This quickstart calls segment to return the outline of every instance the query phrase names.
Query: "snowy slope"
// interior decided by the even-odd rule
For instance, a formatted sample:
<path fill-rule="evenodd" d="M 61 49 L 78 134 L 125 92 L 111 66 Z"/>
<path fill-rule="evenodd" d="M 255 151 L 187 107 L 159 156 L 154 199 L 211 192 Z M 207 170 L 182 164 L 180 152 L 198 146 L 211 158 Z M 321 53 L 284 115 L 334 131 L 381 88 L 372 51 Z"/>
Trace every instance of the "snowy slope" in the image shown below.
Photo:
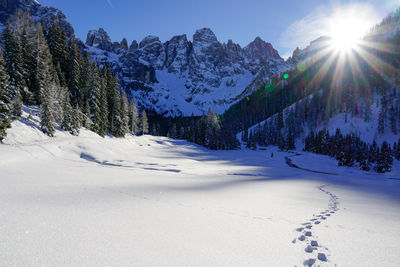
<path fill-rule="evenodd" d="M 315 133 L 323 129 L 329 130 L 330 135 L 334 135 L 336 130 L 338 127 L 343 135 L 352 134 L 350 133 L 357 135 L 363 141 L 369 144 L 372 144 L 374 140 L 379 146 L 385 141 L 393 146 L 393 143 L 398 142 L 400 137 L 392 132 L 387 117 L 385 124 L 387 125 L 385 129 L 384 133 L 378 133 L 378 120 L 381 107 L 380 100 L 381 96 L 375 95 L 372 100 L 375 104 L 371 105 L 370 110 L 370 121 L 365 121 L 362 114 L 357 116 L 353 116 L 344 112 L 338 112 L 326 122 L 318 122 L 318 126 L 312 129 Z M 248 132 L 253 131 L 257 131 L 259 127 L 263 127 L 266 123 L 273 122 L 278 114 L 274 114 L 274 115 L 248 128 Z M 303 132 L 298 139 L 298 145 L 297 147 L 300 151 L 304 146 L 304 138 L 310 133 L 310 128 L 303 123 Z M 285 119 L 285 115 L 295 108 L 296 102 L 283 110 L 284 118 Z M 238 140 L 242 141 L 242 131 L 237 134 Z M 304 103 L 304 99 L 297 102 L 300 105 Z M 311 101 L 313 95 L 306 97 Z"/>
<path fill-rule="evenodd" d="M 339 167 L 329 158 L 308 154 L 292 157 L 294 163 L 316 170 L 326 167 L 339 175 L 324 175 L 286 166 L 284 157 L 294 155 L 273 151 L 210 151 L 187 142 L 160 137 L 144 136 L 121 139 L 98 136 L 82 129 L 79 137 L 58 131 L 55 138 L 45 137 L 37 128 L 37 117 L 33 115 L 33 122 L 16 121 L 8 132 L 6 144 L 0 145 L 0 228 L 0 266 L 128 266 L 299 266 L 314 262 L 321 266 L 398 266 L 400 262 L 398 255 L 400 247 L 400 181 L 388 178 L 400 178 L 400 170 L 386 175 L 367 175 L 361 171 Z"/>

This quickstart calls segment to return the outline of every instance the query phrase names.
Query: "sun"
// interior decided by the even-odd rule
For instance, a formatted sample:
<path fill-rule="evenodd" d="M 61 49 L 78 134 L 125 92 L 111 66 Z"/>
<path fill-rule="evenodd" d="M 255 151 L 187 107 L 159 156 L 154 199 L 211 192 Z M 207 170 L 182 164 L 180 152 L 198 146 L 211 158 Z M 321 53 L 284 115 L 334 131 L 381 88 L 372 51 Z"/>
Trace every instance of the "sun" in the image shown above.
<path fill-rule="evenodd" d="M 337 14 L 330 19 L 329 24 L 328 36 L 331 37 L 331 44 L 332 48 L 340 52 L 348 52 L 352 50 L 357 48 L 363 36 L 370 28 L 372 24 L 367 18 L 354 14 L 346 12 L 348 13 L 341 13 Z"/>

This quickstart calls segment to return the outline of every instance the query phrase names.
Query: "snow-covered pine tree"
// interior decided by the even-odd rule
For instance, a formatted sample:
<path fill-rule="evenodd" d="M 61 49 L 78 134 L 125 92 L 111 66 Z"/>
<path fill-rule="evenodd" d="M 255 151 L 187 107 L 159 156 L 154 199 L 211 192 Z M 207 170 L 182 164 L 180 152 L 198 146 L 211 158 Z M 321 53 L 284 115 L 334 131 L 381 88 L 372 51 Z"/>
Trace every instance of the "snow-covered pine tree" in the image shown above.
<path fill-rule="evenodd" d="M 69 93 L 67 92 L 64 93 L 63 110 L 63 119 L 61 125 L 62 129 L 63 129 L 70 132 L 72 134 L 76 134 L 76 129 L 74 129 L 74 125 L 75 126 L 73 121 L 74 119 L 73 115 L 73 111 L 72 107 L 70 103 Z"/>
<path fill-rule="evenodd" d="M 52 90 L 56 90 L 56 85 L 54 81 L 49 85 L 43 87 L 41 91 L 41 106 L 40 104 L 41 112 L 41 121 L 40 125 L 43 132 L 50 136 L 54 136 L 55 129 L 54 128 L 53 106 L 52 98 L 51 96 L 51 92 Z"/>
<path fill-rule="evenodd" d="M 100 115 L 101 119 L 100 124 L 100 135 L 103 136 L 107 134 L 109 127 L 108 116 L 108 112 L 107 91 L 107 83 L 106 78 L 103 71 L 102 72 L 100 78 Z"/>
<path fill-rule="evenodd" d="M 205 140 L 205 146 L 212 149 L 218 149 L 219 147 L 221 135 L 220 131 L 221 129 L 218 117 L 217 116 L 214 112 L 209 109 L 206 118 Z"/>
<path fill-rule="evenodd" d="M 80 76 L 80 86 L 75 88 L 71 92 L 71 101 L 73 106 L 81 106 L 82 109 L 85 110 L 86 101 L 88 100 L 88 96 L 87 93 L 89 85 L 90 77 L 90 72 L 91 66 L 89 54 L 85 51 L 84 54 L 82 61 Z"/>
<path fill-rule="evenodd" d="M 71 103 L 74 108 L 81 107 L 81 109 L 84 105 L 83 98 L 81 75 L 82 77 L 81 71 L 88 71 L 86 70 L 82 70 L 82 59 L 80 51 L 78 47 L 73 38 L 70 38 L 68 46 L 68 57 L 67 76 L 69 92 L 70 92 Z"/>
<path fill-rule="evenodd" d="M 107 70 L 107 89 L 108 99 L 109 117 L 110 133 L 117 137 L 123 137 L 125 133 L 123 129 L 123 123 L 121 115 L 121 111 L 120 90 L 118 80 L 116 77 L 112 76 L 111 72 Z"/>
<path fill-rule="evenodd" d="M 3 33 L 4 54 L 5 64 L 6 70 L 9 76 L 11 89 L 13 90 L 13 94 L 12 98 L 13 104 L 13 115 L 17 117 L 21 115 L 22 102 L 22 98 L 21 94 L 25 89 L 26 86 L 24 77 L 23 68 L 23 62 L 21 46 L 15 33 L 11 31 L 9 23 L 7 23 Z"/>
<path fill-rule="evenodd" d="M 24 90 L 20 92 L 22 96 L 23 102 L 29 104 L 38 104 L 39 96 L 39 92 L 33 90 L 37 89 L 35 82 L 34 63 L 35 65 L 34 57 L 35 53 L 34 49 L 36 30 L 36 24 L 34 21 L 32 16 L 27 11 L 23 12 L 19 9 L 8 19 L 8 24 L 16 39 L 20 44 L 22 63 L 22 74 L 24 81 Z"/>
<path fill-rule="evenodd" d="M 21 36 L 21 50 L 23 61 L 23 75 L 25 79 L 26 88 L 23 92 L 22 98 L 24 103 L 32 105 L 33 104 L 38 104 L 37 99 L 36 93 L 31 90 L 36 87 L 34 83 L 35 81 L 35 77 L 34 68 L 35 62 L 33 46 L 30 37 L 26 31 L 24 30 Z"/>
<path fill-rule="evenodd" d="M 54 21 L 56 22 L 52 25 L 51 25 L 46 35 L 48 43 L 54 66 L 56 66 L 56 71 L 59 81 L 59 82 L 62 87 L 67 86 L 67 82 L 66 79 L 65 74 L 68 70 L 68 65 L 65 63 L 68 62 L 68 52 L 66 40 L 66 36 L 65 32 L 60 29 L 58 21 Z"/>
<path fill-rule="evenodd" d="M 121 93 L 120 95 L 120 99 L 121 103 L 120 102 L 121 107 L 121 111 L 122 129 L 123 135 L 124 135 L 129 132 L 129 106 L 127 97 L 125 93 Z"/>
<path fill-rule="evenodd" d="M 82 126 L 83 121 L 83 117 L 84 117 L 82 112 L 80 108 L 78 107 L 74 109 L 73 108 L 73 113 L 72 120 L 73 130 L 76 131 L 72 134 L 77 135 L 79 134 L 79 131 Z"/>
<path fill-rule="evenodd" d="M 82 126 L 86 128 L 87 129 L 91 129 L 93 124 L 91 120 L 90 109 L 90 107 L 88 99 L 87 98 L 84 105 L 84 109 L 82 115 Z"/>
<path fill-rule="evenodd" d="M 134 98 L 133 96 L 131 104 L 129 108 L 129 125 L 131 134 L 136 135 L 139 131 L 139 117 L 137 109 L 137 106 Z"/>
<path fill-rule="evenodd" d="M 11 108 L 12 101 L 11 97 L 13 96 L 10 86 L 7 73 L 5 70 L 5 64 L 0 48 L 0 144 L 6 135 L 6 129 L 10 127 L 11 123 L 12 113 L 12 106 Z"/>
<path fill-rule="evenodd" d="M 140 130 L 143 135 L 148 134 L 149 132 L 149 127 L 147 115 L 145 110 L 143 110 L 141 114 L 140 121 Z"/>
<path fill-rule="evenodd" d="M 88 92 L 87 92 L 89 104 L 90 113 L 90 117 L 93 124 L 92 125 L 91 130 L 92 130 L 102 136 L 104 135 L 101 128 L 101 111 L 100 107 L 101 97 L 101 85 L 99 73 L 99 69 L 96 63 L 93 63 L 90 68 L 90 72 L 88 88 Z"/>

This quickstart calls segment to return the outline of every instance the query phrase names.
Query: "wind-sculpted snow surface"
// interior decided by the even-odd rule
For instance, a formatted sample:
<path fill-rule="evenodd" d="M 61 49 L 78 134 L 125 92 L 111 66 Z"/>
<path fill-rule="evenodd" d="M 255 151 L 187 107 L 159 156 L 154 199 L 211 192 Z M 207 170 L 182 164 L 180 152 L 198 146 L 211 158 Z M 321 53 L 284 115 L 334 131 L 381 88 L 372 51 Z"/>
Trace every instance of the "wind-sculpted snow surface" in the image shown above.
<path fill-rule="evenodd" d="M 337 176 L 315 173 L 286 165 L 285 157 L 292 155 L 269 148 L 265 151 L 238 150 L 234 151 L 211 151 L 184 141 L 152 136 L 117 138 L 103 138 L 83 129 L 78 137 L 56 130 L 56 138 L 50 138 L 40 133 L 35 113 L 32 120 L 14 122 L 0 151 L 0 266 L 223 266 L 399 266 L 400 234 L 400 182 L 391 178 L 400 177 L 398 167 L 389 175 L 368 174 L 349 168 L 338 169 L 333 159 L 305 154 L 290 158 L 295 165 L 313 170 L 336 172 Z"/>

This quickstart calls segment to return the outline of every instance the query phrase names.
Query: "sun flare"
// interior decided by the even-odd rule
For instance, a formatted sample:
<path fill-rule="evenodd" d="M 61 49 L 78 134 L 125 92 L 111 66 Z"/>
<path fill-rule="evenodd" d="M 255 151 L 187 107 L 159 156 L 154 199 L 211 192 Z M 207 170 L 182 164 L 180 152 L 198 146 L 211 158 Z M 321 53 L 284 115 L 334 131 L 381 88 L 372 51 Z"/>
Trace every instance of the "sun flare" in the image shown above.
<path fill-rule="evenodd" d="M 371 21 L 356 14 L 348 13 L 340 13 L 331 18 L 329 25 L 329 32 L 328 34 L 332 39 L 331 45 L 333 49 L 342 52 L 347 52 L 351 50 L 356 48 L 360 41 L 362 37 L 368 30 L 372 25 Z"/>

